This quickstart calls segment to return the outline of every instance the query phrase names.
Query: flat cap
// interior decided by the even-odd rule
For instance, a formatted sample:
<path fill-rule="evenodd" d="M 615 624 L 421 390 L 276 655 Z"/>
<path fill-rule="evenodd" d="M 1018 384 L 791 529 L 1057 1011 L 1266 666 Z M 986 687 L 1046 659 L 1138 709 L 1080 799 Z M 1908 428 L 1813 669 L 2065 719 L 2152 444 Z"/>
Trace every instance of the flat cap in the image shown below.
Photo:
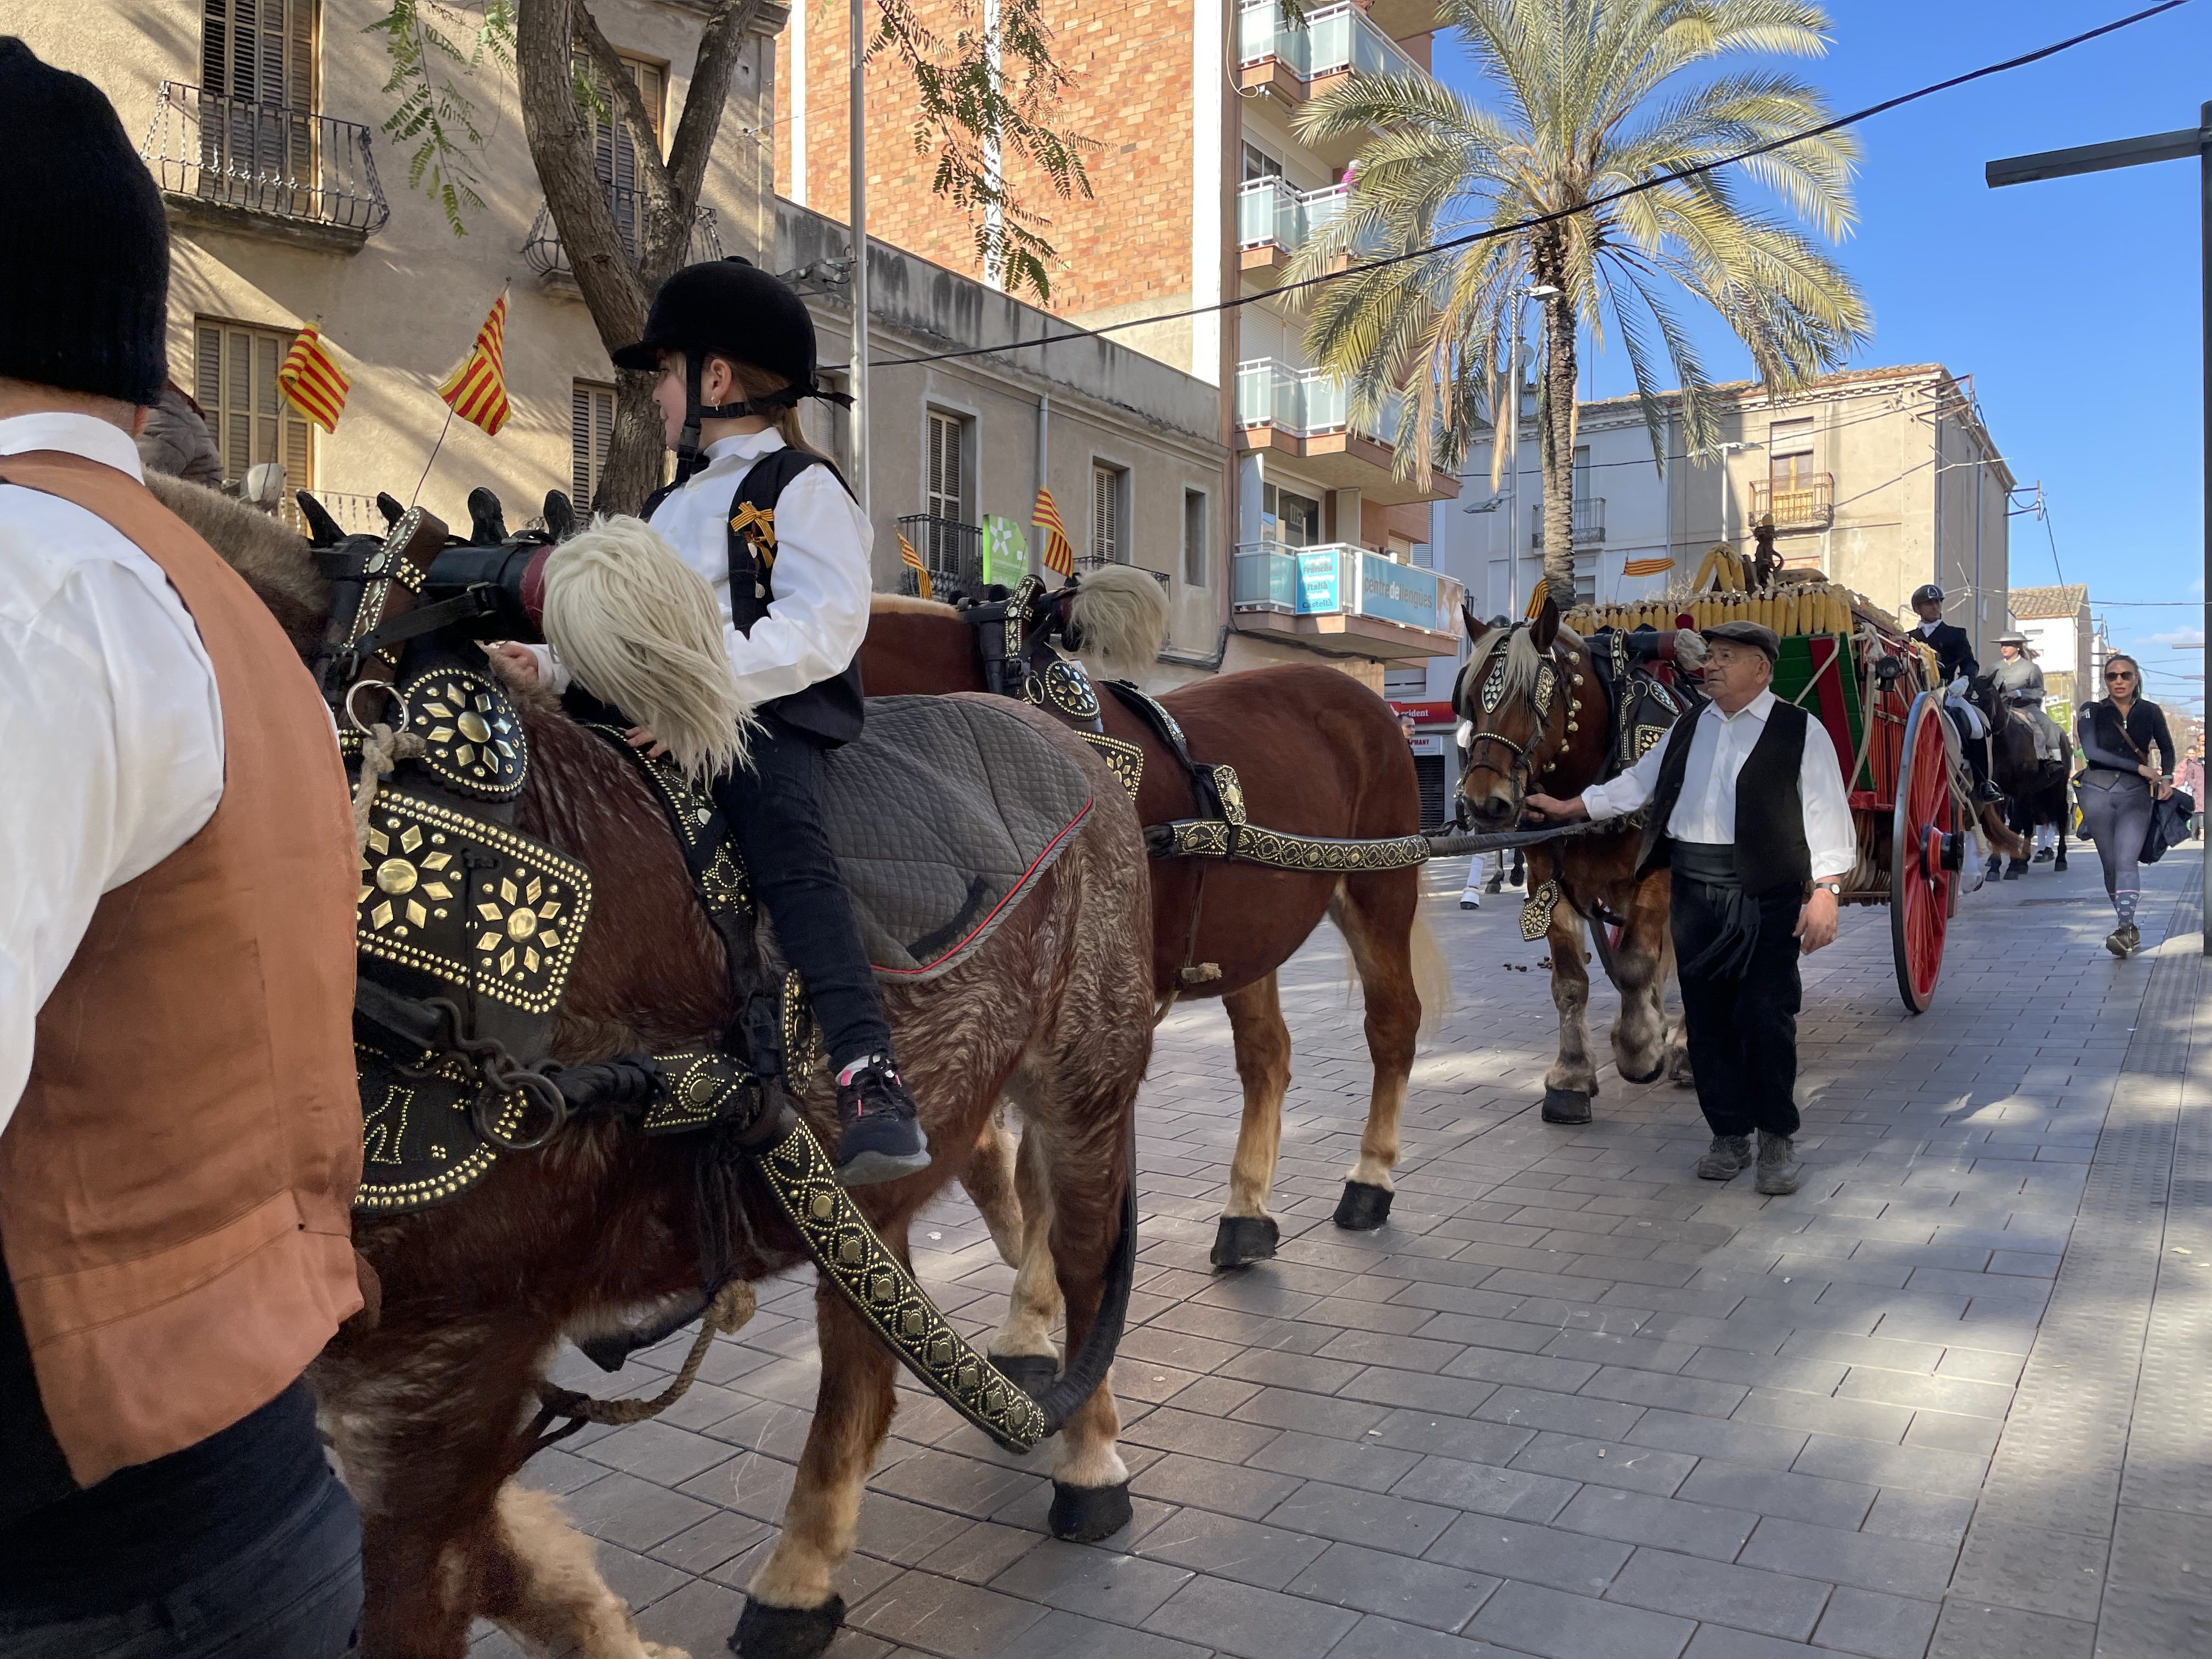
<path fill-rule="evenodd" d="M 1748 620 L 1729 620 L 1698 631 L 1708 642 L 1723 641 L 1753 646 L 1766 655 L 1771 662 L 1778 661 L 1779 635 L 1771 629 Z"/>

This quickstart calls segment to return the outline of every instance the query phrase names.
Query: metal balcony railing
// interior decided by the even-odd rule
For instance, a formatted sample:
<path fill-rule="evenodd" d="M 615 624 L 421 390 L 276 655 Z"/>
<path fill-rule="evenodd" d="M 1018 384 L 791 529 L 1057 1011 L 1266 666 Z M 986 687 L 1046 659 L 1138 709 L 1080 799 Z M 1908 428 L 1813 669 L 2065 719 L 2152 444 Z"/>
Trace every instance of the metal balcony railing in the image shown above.
<path fill-rule="evenodd" d="M 1279 177 L 1246 180 L 1238 191 L 1239 246 L 1245 249 L 1274 246 L 1287 254 L 1296 252 L 1311 237 L 1340 218 L 1348 206 L 1351 186 L 1342 184 L 1311 191 L 1299 192 Z"/>
<path fill-rule="evenodd" d="M 930 574 L 935 597 L 949 598 L 953 591 L 981 595 L 984 590 L 983 536 L 981 526 L 928 514 L 911 514 L 896 520 L 898 532 L 915 547 Z M 912 593 L 918 586 L 912 570 L 905 569 L 902 578 L 903 591 Z"/>
<path fill-rule="evenodd" d="M 1573 544 L 1577 547 L 1590 546 L 1603 543 L 1606 538 L 1605 498 L 1577 495 L 1571 505 Z M 1543 510 L 1540 505 L 1532 510 L 1531 548 L 1540 549 L 1543 544 Z"/>
<path fill-rule="evenodd" d="M 1239 544 L 1232 558 L 1232 606 L 1241 611 L 1273 611 L 1297 616 L 1349 615 L 1368 617 L 1449 635 L 1457 628 L 1463 586 L 1456 579 L 1427 568 L 1395 562 L 1381 553 L 1347 544 L 1325 544 L 1293 548 L 1271 542 Z"/>
<path fill-rule="evenodd" d="M 526 261 L 542 279 L 550 282 L 574 282 L 573 270 L 548 206 L 541 206 L 522 250 Z M 647 227 L 647 204 L 643 191 L 603 184 L 603 191 L 613 217 L 618 238 L 629 259 L 634 264 L 641 259 Z M 711 207 L 697 209 L 687 263 L 716 260 L 724 257 L 716 216 Z"/>
<path fill-rule="evenodd" d="M 155 115 L 141 152 L 163 191 L 173 197 L 370 235 L 383 228 L 391 212 L 374 167 L 368 127 L 300 109 L 207 93 L 198 87 L 163 82 Z"/>
<path fill-rule="evenodd" d="M 1387 447 L 1395 445 L 1401 424 L 1404 398 L 1397 392 L 1388 393 L 1371 420 L 1353 415 L 1348 389 L 1335 376 L 1322 370 L 1294 368 L 1275 359 L 1251 360 L 1238 364 L 1237 384 L 1237 422 L 1241 427 L 1269 426 L 1301 438 L 1350 431 Z"/>
<path fill-rule="evenodd" d="M 1751 521 L 1755 524 L 1770 519 L 1776 530 L 1825 528 L 1832 522 L 1834 507 L 1832 474 L 1803 475 L 1789 480 L 1754 481 L 1752 486 Z"/>
<path fill-rule="evenodd" d="M 1305 12 L 1303 25 L 1292 25 L 1279 0 L 1245 0 L 1239 15 L 1241 64 L 1249 66 L 1274 59 L 1305 82 L 1352 70 L 1376 75 L 1421 76 L 1425 72 L 1349 0 L 1343 0 Z"/>

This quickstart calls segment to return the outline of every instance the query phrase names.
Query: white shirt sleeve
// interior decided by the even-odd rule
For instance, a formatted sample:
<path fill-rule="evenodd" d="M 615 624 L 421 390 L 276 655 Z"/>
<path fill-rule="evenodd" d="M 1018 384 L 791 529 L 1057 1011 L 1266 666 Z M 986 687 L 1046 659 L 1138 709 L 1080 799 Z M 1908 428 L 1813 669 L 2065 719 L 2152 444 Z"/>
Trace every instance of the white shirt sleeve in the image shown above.
<path fill-rule="evenodd" d="M 1662 740 L 1646 751 L 1632 768 L 1607 782 L 1591 786 L 1580 797 L 1591 821 L 1602 821 L 1634 812 L 1651 799 L 1668 744 Z"/>
<path fill-rule="evenodd" d="M 6 756 L 8 805 L 0 817 L 0 1127 L 14 1112 L 29 1075 L 38 1012 L 73 957 L 101 896 L 143 874 L 197 835 L 212 816 L 223 788 L 222 714 L 211 665 L 182 605 L 165 602 L 141 575 L 109 559 L 87 559 L 33 609 L 0 608 L 0 755 Z"/>
<path fill-rule="evenodd" d="M 537 664 L 541 687 L 556 696 L 566 691 L 574 681 L 572 672 L 550 645 L 526 643 L 521 647 L 530 653 Z"/>
<path fill-rule="evenodd" d="M 778 499 L 775 512 L 776 554 L 772 574 L 773 599 L 747 635 L 726 627 L 726 644 L 738 692 L 752 706 L 791 695 L 842 673 L 858 654 L 867 630 L 872 589 L 872 529 L 849 494 L 826 467 L 812 466 L 792 479 Z"/>
<path fill-rule="evenodd" d="M 1850 813 L 1843 775 L 1843 765 L 1826 726 L 1817 717 L 1809 720 L 1801 765 L 1800 793 L 1812 874 L 1816 878 L 1847 878 L 1857 862 L 1857 831 Z"/>

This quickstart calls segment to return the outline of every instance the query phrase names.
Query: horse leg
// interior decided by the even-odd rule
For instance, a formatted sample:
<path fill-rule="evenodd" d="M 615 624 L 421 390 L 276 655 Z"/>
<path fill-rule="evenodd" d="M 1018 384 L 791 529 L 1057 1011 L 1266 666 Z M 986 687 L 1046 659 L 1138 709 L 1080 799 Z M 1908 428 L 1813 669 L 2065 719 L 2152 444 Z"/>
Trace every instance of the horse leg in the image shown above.
<path fill-rule="evenodd" d="M 592 1541 L 570 1526 L 554 1495 L 507 1483 L 499 1492 L 493 1530 L 485 1552 L 483 1597 L 477 1611 L 532 1650 L 572 1656 L 576 1659 L 690 1659 L 684 1650 L 641 1640 L 627 1602 L 607 1586 L 597 1570 Z"/>
<path fill-rule="evenodd" d="M 1004 1262 L 1019 1270 L 1024 1258 L 1024 1231 L 1022 1206 L 1015 1188 L 1015 1139 L 1006 1122 L 1007 1103 L 1002 1099 L 988 1116 L 960 1182 L 980 1213 Z"/>
<path fill-rule="evenodd" d="M 1050 1186 L 1043 1165 L 1042 1137 L 1025 1133 L 1021 1141 L 1016 1178 L 1019 1185 L 1018 1210 L 1024 1226 L 1006 1318 L 991 1339 L 988 1352 L 994 1365 L 1033 1396 L 1040 1396 L 1058 1377 L 1060 1364 L 1050 1334 L 1063 1310 L 1052 1243 L 1054 1214 Z"/>
<path fill-rule="evenodd" d="M 1243 1114 L 1231 1172 L 1230 1191 L 1209 1260 L 1216 1268 L 1230 1268 L 1275 1256 L 1279 1227 L 1265 1209 L 1279 1152 L 1282 1103 L 1290 1078 L 1291 1036 L 1280 1012 L 1277 975 L 1273 972 L 1223 999 L 1231 1021 L 1236 1063 L 1244 1094 Z"/>
<path fill-rule="evenodd" d="M 2067 869 L 2067 814 L 2063 797 L 2057 814 L 2056 834 L 2056 853 L 2053 868 L 2055 872 L 2064 872 Z"/>
<path fill-rule="evenodd" d="M 1631 898 L 1627 924 L 1608 963 L 1609 975 L 1620 995 L 1620 1012 L 1611 1039 L 1617 1069 L 1625 1081 L 1640 1085 L 1658 1081 L 1666 1069 L 1667 1024 L 1662 1000 L 1668 947 L 1668 921 L 1665 899 L 1652 902 L 1650 883 L 1646 881 Z"/>
<path fill-rule="evenodd" d="M 817 1285 L 816 1319 L 823 1366 L 817 1401 L 775 1549 L 751 1579 L 746 1604 L 729 1646 L 744 1659 L 813 1659 L 828 1647 L 845 1618 L 845 1602 L 833 1587 L 855 1543 L 862 1487 L 895 1411 L 895 1361 L 890 1351 L 835 1288 L 825 1281 Z M 905 1260 L 905 1225 L 881 1230 L 885 1246 Z"/>
<path fill-rule="evenodd" d="M 1566 1125 L 1588 1124 L 1591 1120 L 1591 1099 L 1599 1090 L 1595 1072 L 1589 1057 L 1585 1015 L 1589 989 L 1584 951 L 1583 919 L 1564 901 L 1554 904 L 1547 930 L 1553 993 L 1559 1019 L 1559 1047 L 1555 1061 L 1546 1075 L 1541 1117 L 1545 1122 Z"/>
<path fill-rule="evenodd" d="M 1338 1228 L 1370 1231 L 1387 1222 L 1395 1193 L 1391 1172 L 1401 1152 L 1400 1130 L 1424 1006 L 1414 973 L 1413 936 L 1420 894 L 1415 872 L 1394 872 L 1345 882 L 1332 901 L 1330 914 L 1343 935 L 1361 983 L 1365 1007 L 1365 1034 L 1374 1072 L 1369 1113 L 1363 1131 L 1358 1160 L 1349 1174 L 1334 1218 Z"/>

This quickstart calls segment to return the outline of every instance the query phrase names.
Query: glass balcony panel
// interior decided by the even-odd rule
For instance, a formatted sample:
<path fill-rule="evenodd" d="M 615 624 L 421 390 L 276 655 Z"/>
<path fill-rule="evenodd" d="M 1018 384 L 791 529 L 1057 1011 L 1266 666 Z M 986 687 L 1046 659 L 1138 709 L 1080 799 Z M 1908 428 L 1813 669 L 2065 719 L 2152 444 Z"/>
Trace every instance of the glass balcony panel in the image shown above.
<path fill-rule="evenodd" d="M 1298 429 L 1304 434 L 1343 430 L 1346 424 L 1348 398 L 1345 386 L 1333 375 L 1317 372 L 1306 372 L 1298 380 L 1304 403 L 1304 423 Z"/>
<path fill-rule="evenodd" d="M 1273 365 L 1265 360 L 1239 363 L 1237 374 L 1237 422 L 1239 426 L 1253 426 L 1270 423 L 1274 420 Z"/>

